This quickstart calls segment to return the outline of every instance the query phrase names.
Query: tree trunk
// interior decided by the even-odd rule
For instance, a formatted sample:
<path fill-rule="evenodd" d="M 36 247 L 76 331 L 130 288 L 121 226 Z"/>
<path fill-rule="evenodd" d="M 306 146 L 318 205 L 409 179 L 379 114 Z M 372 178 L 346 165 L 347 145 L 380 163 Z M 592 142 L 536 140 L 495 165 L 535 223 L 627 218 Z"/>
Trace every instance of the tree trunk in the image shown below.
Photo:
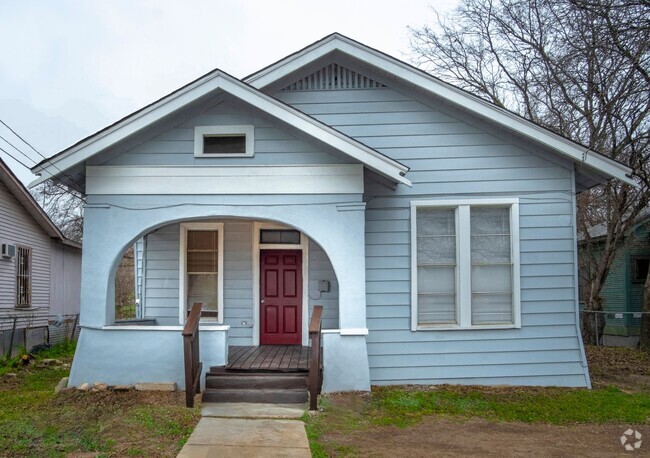
<path fill-rule="evenodd" d="M 644 284 L 644 293 L 643 312 L 645 312 L 642 316 L 639 345 L 641 349 L 650 352 L 650 270 Z"/>

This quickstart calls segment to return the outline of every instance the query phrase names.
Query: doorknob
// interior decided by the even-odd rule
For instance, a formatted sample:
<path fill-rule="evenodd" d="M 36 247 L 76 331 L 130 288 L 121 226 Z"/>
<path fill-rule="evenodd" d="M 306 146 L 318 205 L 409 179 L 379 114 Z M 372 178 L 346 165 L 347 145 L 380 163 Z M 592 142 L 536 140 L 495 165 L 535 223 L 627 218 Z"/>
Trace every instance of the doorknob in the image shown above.
<path fill-rule="evenodd" d="M 261 300 L 262 305 L 265 301 L 264 299 L 261 299 Z"/>

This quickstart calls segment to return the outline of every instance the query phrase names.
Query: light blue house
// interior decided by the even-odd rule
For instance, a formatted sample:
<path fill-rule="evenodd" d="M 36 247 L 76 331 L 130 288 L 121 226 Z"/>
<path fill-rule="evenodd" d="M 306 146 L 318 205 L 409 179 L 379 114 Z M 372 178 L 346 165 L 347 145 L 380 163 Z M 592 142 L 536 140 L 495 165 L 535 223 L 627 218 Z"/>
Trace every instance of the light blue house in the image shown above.
<path fill-rule="evenodd" d="M 371 384 L 492 384 L 590 386 L 577 320 L 578 305 L 575 212 L 575 193 L 612 178 L 630 183 L 628 168 L 437 79 L 401 61 L 335 33 L 241 80 L 217 69 L 67 149 L 32 169 L 45 180 L 75 181 L 88 196 L 85 218 L 80 339 L 71 374 L 70 385 L 98 381 L 115 384 L 155 381 L 184 383 L 181 330 L 192 302 L 205 303 L 200 333 L 203 367 L 222 366 L 269 345 L 308 345 L 307 326 L 313 305 L 323 305 L 324 391 L 368 390 Z M 141 306 L 151 325 L 117 326 L 114 321 L 114 274 L 124 250 L 141 240 Z"/>

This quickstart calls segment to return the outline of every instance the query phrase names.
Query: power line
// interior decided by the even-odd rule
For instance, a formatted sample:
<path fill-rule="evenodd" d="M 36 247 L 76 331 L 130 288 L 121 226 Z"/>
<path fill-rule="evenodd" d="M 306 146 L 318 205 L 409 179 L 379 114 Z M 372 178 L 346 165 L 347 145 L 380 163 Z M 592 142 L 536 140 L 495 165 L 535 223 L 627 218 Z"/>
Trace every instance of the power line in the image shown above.
<path fill-rule="evenodd" d="M 24 143 L 28 146 L 42 158 L 46 161 L 50 163 L 53 167 L 63 175 L 69 179 L 70 179 L 77 189 L 74 190 L 83 194 L 81 190 L 81 185 L 79 185 L 73 177 L 60 169 L 49 159 L 47 158 L 41 153 L 32 145 L 0 118 L 0 123 L 6 127 L 9 130 Z M 20 151 L 24 156 L 29 157 L 25 154 Z M 31 167 L 27 167 L 31 172 Z M 37 163 L 30 158 L 35 164 Z M 18 150 L 15 146 L 13 147 Z"/>
<path fill-rule="evenodd" d="M 5 138 L 0 135 L 0 139 L 1 139 L 9 145 L 15 150 L 23 156 L 36 164 L 36 161 L 35 161 L 30 157 Z"/>
<path fill-rule="evenodd" d="M 27 165 L 23 162 L 14 156 L 4 149 L 0 147 L 0 151 L 4 152 L 6 154 L 15 161 L 29 170 L 31 170 L 31 167 Z"/>

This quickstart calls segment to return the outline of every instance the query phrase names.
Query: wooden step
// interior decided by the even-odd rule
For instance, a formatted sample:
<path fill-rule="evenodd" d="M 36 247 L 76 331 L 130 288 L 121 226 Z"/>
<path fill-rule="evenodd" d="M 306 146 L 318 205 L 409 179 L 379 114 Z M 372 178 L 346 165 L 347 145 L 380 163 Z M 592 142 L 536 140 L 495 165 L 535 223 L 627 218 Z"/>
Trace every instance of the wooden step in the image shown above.
<path fill-rule="evenodd" d="M 308 393 L 306 389 L 222 389 L 206 388 L 202 396 L 202 402 L 239 402 L 262 403 L 305 403 L 308 399 Z"/>
<path fill-rule="evenodd" d="M 247 374 L 228 372 L 223 373 L 208 373 L 206 376 L 206 388 L 223 389 L 307 389 L 307 376 L 303 374 L 279 373 L 261 373 Z"/>

